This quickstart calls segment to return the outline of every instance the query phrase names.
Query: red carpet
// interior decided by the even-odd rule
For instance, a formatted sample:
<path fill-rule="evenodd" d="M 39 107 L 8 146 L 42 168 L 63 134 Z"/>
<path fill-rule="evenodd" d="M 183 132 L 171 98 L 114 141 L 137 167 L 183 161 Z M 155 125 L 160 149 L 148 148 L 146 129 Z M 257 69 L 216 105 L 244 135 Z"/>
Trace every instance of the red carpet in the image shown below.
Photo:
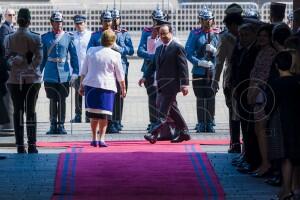
<path fill-rule="evenodd" d="M 83 147 L 87 145 L 88 144 L 87 141 L 75 141 L 57 142 L 45 142 L 41 141 L 36 144 L 40 147 L 45 147 L 50 148 L 55 147 L 53 148 L 62 147 L 70 148 L 73 147 Z M 203 139 L 199 140 L 193 140 L 193 143 L 203 145 L 229 145 L 230 143 L 231 142 L 227 139 Z M 138 143 L 143 142 L 139 140 L 132 140 L 127 142 L 133 143 L 137 142 Z M 116 144 L 120 142 L 121 143 L 125 143 L 122 141 L 115 141 L 112 143 Z"/>
<path fill-rule="evenodd" d="M 51 200 L 94 200 L 98 199 L 105 200 L 179 200 L 224 199 L 224 192 L 212 167 L 205 153 L 201 153 L 200 145 L 194 141 L 178 144 L 172 144 L 169 142 L 158 142 L 155 146 L 143 141 L 125 141 L 121 142 L 108 142 L 109 148 L 99 148 L 89 147 L 88 142 L 82 143 L 76 147 L 69 148 L 67 153 L 62 153 L 59 158 L 56 177 L 54 194 Z"/>

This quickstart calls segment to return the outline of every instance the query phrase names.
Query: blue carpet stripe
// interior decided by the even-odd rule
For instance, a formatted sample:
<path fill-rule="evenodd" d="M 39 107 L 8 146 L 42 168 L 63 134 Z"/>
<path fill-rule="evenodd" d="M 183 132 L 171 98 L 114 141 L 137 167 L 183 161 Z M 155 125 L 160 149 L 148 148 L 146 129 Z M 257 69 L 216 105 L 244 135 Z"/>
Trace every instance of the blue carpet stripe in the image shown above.
<path fill-rule="evenodd" d="M 202 183 L 201 179 L 202 181 L 200 169 L 198 168 L 195 160 L 192 155 L 194 154 L 188 149 L 188 146 L 190 145 L 185 145 L 185 150 L 188 154 L 189 157 L 191 161 L 196 174 L 197 179 L 202 191 L 204 192 L 204 199 L 207 199 L 208 197 L 208 193 L 205 187 L 203 187 Z"/>
<path fill-rule="evenodd" d="M 198 161 L 204 174 L 209 186 L 209 187 L 211 190 L 213 194 L 213 198 L 216 199 L 218 199 L 218 193 L 216 188 L 215 187 L 214 183 L 212 181 L 210 176 L 209 175 L 203 160 L 201 154 L 196 150 L 195 145 L 191 145 L 192 151 L 193 152 L 195 153 Z"/>
<path fill-rule="evenodd" d="M 72 164 L 71 173 L 70 184 L 71 182 L 70 189 L 70 195 L 68 199 L 71 200 L 72 200 L 73 195 L 75 190 L 75 178 L 76 172 L 77 156 L 77 152 L 82 152 L 82 149 L 80 148 L 81 149 L 77 148 L 73 148 L 72 151 L 73 154 L 74 152 L 74 159 Z"/>
<path fill-rule="evenodd" d="M 66 191 L 66 187 L 67 177 L 68 170 L 70 157 L 70 154 L 66 154 L 65 157 L 63 166 L 63 170 L 61 178 L 61 182 L 60 195 L 61 193 L 59 200 L 63 200 L 64 199 L 64 195 Z"/>

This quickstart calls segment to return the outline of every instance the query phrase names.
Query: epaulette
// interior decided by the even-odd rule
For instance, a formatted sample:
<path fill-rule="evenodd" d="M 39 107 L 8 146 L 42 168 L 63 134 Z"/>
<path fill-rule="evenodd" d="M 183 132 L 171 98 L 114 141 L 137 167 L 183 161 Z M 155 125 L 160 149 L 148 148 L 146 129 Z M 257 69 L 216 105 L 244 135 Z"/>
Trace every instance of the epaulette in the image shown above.
<path fill-rule="evenodd" d="M 41 36 L 43 37 L 50 33 L 51 32 L 45 32 L 47 33 L 43 33 Z"/>
<path fill-rule="evenodd" d="M 195 34 L 196 34 L 196 35 L 201 33 L 202 32 L 201 28 L 195 28 L 191 31 Z"/>
<path fill-rule="evenodd" d="M 37 35 L 41 35 L 40 34 L 36 32 L 30 31 L 32 33 Z"/>
<path fill-rule="evenodd" d="M 103 32 L 103 28 L 99 28 L 99 30 L 93 32 L 92 35 L 97 34 Z"/>
<path fill-rule="evenodd" d="M 123 33 L 129 31 L 127 29 L 123 28 L 121 28 L 121 32 Z"/>
<path fill-rule="evenodd" d="M 153 28 L 151 27 L 146 27 L 142 30 L 145 32 L 152 32 Z"/>

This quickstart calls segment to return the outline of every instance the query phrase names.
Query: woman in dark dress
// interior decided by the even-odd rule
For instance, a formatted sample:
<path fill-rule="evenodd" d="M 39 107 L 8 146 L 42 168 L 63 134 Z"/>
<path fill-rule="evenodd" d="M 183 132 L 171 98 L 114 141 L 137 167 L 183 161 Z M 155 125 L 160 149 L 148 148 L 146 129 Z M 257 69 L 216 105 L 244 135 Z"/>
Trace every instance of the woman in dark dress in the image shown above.
<path fill-rule="evenodd" d="M 294 55 L 289 51 L 281 51 L 275 58 L 274 63 L 280 73 L 280 77 L 274 83 L 275 100 L 279 107 L 283 138 L 284 150 L 284 157 L 282 161 L 283 184 L 280 192 L 278 196 L 280 200 L 281 199 L 286 199 L 287 196 L 292 196 L 292 183 L 300 178 L 294 175 L 296 167 L 300 165 L 300 132 L 299 134 L 300 126 L 300 75 L 294 75 L 290 72 L 291 66 L 295 64 L 293 60 Z"/>

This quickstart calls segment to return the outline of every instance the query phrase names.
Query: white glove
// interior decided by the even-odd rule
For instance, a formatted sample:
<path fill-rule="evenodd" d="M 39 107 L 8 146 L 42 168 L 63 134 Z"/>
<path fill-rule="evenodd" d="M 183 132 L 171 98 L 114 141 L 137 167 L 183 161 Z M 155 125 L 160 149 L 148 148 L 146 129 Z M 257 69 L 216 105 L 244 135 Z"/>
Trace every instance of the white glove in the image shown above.
<path fill-rule="evenodd" d="M 71 77 L 70 82 L 72 86 L 78 78 L 78 75 L 76 74 L 72 74 Z"/>
<path fill-rule="evenodd" d="M 15 55 L 17 56 L 11 57 L 8 59 L 8 63 L 10 66 L 17 65 L 23 64 L 21 63 L 25 60 L 24 59 L 22 56 L 18 55 Z"/>
<path fill-rule="evenodd" d="M 216 54 L 217 50 L 214 46 L 210 44 L 206 44 L 206 51 L 211 52 L 214 56 Z"/>
<path fill-rule="evenodd" d="M 198 66 L 206 68 L 213 68 L 214 66 L 214 64 L 210 61 L 203 60 L 199 60 L 198 62 Z"/>

